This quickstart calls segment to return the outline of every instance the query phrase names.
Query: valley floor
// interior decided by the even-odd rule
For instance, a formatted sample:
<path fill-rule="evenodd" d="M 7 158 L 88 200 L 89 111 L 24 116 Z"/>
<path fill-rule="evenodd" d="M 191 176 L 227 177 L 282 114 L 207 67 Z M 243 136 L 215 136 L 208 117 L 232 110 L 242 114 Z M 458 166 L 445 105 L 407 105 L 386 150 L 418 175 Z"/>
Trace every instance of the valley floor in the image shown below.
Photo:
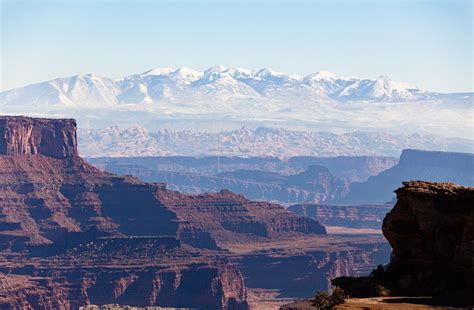
<path fill-rule="evenodd" d="M 348 299 L 345 304 L 336 307 L 335 309 L 340 310 L 350 309 L 353 310 L 371 309 L 375 310 L 382 309 L 392 310 L 399 309 L 407 310 L 414 309 L 418 310 L 429 309 L 468 309 L 466 308 L 461 308 L 442 306 L 438 306 L 432 305 L 431 297 L 408 297 L 399 296 L 395 297 L 383 297 L 361 298 L 356 298 Z"/>
<path fill-rule="evenodd" d="M 450 309 L 473 309 L 469 307 L 461 307 L 441 306 L 438 304 L 446 304 L 441 301 L 434 303 L 432 297 L 418 297 L 396 296 L 391 296 L 389 297 L 354 298 L 347 298 L 345 303 L 334 308 L 336 310 L 413 310 Z M 312 306 L 310 301 L 296 301 L 296 302 L 283 305 L 282 309 L 286 310 L 290 309 L 303 310 L 316 310 L 316 307 Z M 267 307 L 266 303 L 261 306 L 257 304 L 252 309 L 262 310 L 279 309 L 276 303 L 271 307 Z"/>

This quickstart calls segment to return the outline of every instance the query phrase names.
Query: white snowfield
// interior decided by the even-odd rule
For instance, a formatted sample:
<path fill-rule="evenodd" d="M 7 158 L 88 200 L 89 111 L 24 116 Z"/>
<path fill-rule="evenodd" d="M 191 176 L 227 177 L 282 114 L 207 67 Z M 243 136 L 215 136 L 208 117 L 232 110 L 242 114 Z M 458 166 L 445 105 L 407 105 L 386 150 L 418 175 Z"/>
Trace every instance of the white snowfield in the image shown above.
<path fill-rule="evenodd" d="M 124 128 L 134 125 L 139 125 L 155 130 L 166 128 L 165 123 L 178 130 L 185 129 L 191 124 L 198 130 L 205 123 L 213 122 L 213 131 L 235 129 L 244 126 L 256 127 L 265 126 L 326 131 L 332 132 L 369 131 L 434 134 L 452 137 L 474 138 L 473 120 L 474 116 L 473 93 L 462 93 L 446 94 L 422 90 L 405 82 L 395 82 L 384 76 L 374 79 L 363 79 L 352 77 L 341 77 L 329 72 L 323 71 L 302 77 L 277 72 L 270 69 L 252 70 L 229 67 L 217 66 L 201 71 L 186 68 L 159 68 L 122 78 L 108 78 L 90 74 L 57 79 L 1 92 L 0 97 L 0 114 L 23 114 L 37 116 L 76 117 L 83 127 L 98 128 L 111 125 L 119 125 Z"/>

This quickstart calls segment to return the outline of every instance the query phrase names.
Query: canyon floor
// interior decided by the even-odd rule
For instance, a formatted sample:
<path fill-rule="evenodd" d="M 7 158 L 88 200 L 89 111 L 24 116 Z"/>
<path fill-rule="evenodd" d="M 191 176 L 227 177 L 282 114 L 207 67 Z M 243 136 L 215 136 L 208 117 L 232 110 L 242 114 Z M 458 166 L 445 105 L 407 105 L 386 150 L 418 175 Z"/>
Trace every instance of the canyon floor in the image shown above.
<path fill-rule="evenodd" d="M 417 297 L 405 296 L 390 296 L 388 297 L 379 297 L 357 298 L 349 298 L 341 305 L 335 306 L 333 310 L 344 310 L 348 309 L 355 310 L 409 310 L 413 309 L 417 310 L 448 309 L 467 309 L 465 308 L 461 308 L 445 306 L 440 306 L 438 302 L 433 302 L 432 297 L 426 296 Z M 310 301 L 300 301 L 290 304 L 286 304 L 285 310 L 290 309 L 297 309 L 316 310 L 316 307 L 312 306 Z M 270 304 L 264 305 L 260 308 L 256 308 L 261 310 L 272 309 L 276 309 L 277 305 L 276 302 L 274 305 Z"/>

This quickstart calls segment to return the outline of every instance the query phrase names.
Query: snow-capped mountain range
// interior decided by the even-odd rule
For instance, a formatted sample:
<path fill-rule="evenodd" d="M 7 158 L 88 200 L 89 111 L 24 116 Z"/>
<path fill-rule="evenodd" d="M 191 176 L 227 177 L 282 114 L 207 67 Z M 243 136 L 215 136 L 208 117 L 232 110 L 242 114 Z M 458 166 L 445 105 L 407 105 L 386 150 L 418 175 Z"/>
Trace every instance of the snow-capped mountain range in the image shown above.
<path fill-rule="evenodd" d="M 168 129 L 180 131 L 188 129 L 201 132 L 215 132 L 221 130 L 231 130 L 246 126 L 250 128 L 263 127 L 280 127 L 295 130 L 324 131 L 338 133 L 361 131 L 400 133 L 419 133 L 473 139 L 474 98 L 473 93 L 459 93 L 445 94 L 422 90 L 408 83 L 396 82 L 385 76 L 374 79 L 364 79 L 352 77 L 342 77 L 326 71 L 310 74 L 303 77 L 281 73 L 270 69 L 250 70 L 231 67 L 216 66 L 201 72 L 187 68 L 160 68 L 121 78 L 108 78 L 90 74 L 61 78 L 0 92 L 0 114 L 20 114 L 39 117 L 72 117 L 77 119 L 80 128 L 100 128 L 117 125 L 122 128 L 138 125 L 153 131 Z"/>
<path fill-rule="evenodd" d="M 281 73 L 267 68 L 259 70 L 250 70 L 231 67 L 215 66 L 201 72 L 187 68 L 160 68 L 121 78 L 109 78 L 88 74 L 56 79 L 2 92 L 0 96 L 0 105 L 57 106 L 103 107 L 124 104 L 149 104 L 162 101 L 170 101 L 183 102 L 202 99 L 209 100 L 226 100 L 230 98 L 245 99 L 287 99 L 324 102 L 329 101 L 409 101 L 431 99 L 441 95 L 441 94 L 421 90 L 415 86 L 393 81 L 384 75 L 374 79 L 363 79 L 351 77 L 341 77 L 326 71 L 317 72 L 303 77 Z"/>

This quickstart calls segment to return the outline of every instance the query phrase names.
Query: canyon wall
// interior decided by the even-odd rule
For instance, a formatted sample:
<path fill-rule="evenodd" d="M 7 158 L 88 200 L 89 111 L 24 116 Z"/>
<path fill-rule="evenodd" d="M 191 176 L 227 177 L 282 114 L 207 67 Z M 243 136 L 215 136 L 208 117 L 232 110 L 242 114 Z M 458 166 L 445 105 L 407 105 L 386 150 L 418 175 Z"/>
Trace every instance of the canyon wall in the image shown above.
<path fill-rule="evenodd" d="M 146 183 L 130 176 L 118 176 L 93 167 L 77 155 L 75 144 L 67 139 L 47 139 L 48 134 L 35 139 L 35 132 L 43 132 L 53 128 L 64 128 L 54 132 L 54 138 L 66 131 L 65 137 L 75 136 L 75 122 L 66 120 L 39 120 L 19 117 L 9 119 L 18 132 L 33 132 L 28 138 L 15 134 L 3 134 L 2 150 L 7 150 L 0 155 L 0 269 L 5 285 L 0 288 L 0 306 L 7 309 L 30 307 L 37 309 L 75 309 L 81 305 L 115 303 L 132 305 L 185 306 L 208 309 L 249 309 L 246 282 L 254 288 L 281 290 L 281 296 L 294 296 L 299 293 L 287 286 L 293 281 L 302 281 L 308 273 L 312 281 L 303 281 L 308 292 L 327 287 L 331 276 L 356 274 L 386 261 L 388 255 L 381 237 L 353 237 L 343 238 L 327 235 L 324 226 L 312 219 L 295 215 L 281 206 L 272 203 L 251 201 L 241 195 L 225 190 L 216 193 L 186 194 L 170 190 L 162 183 Z M 303 178 L 303 186 L 313 186 L 312 181 Z M 44 141 L 56 142 L 54 148 Z"/>
<path fill-rule="evenodd" d="M 234 266 L 227 264 L 216 264 L 196 263 L 185 266 L 172 266 L 168 267 L 150 266 L 139 267 L 127 266 L 108 266 L 108 268 L 79 266 L 65 270 L 61 267 L 21 268 L 1 268 L 5 274 L 0 274 L 0 280 L 4 287 L 0 301 L 0 308 L 5 309 L 23 309 L 27 308 L 42 309 L 75 309 L 88 304 L 118 304 L 142 307 L 151 306 L 211 309 L 248 309 L 247 303 L 241 301 L 247 298 L 242 276 Z M 30 275 L 33 271 L 35 276 Z"/>
<path fill-rule="evenodd" d="M 56 120 L 53 122 L 47 119 L 9 117 L 0 117 L 0 154 L 9 155 L 41 154 L 57 158 L 73 157 L 78 155 L 77 145 L 76 124 L 75 120 L 71 119 Z"/>
<path fill-rule="evenodd" d="M 303 202 L 320 203 L 333 200 L 345 196 L 348 190 L 348 183 L 333 176 L 327 168 L 315 165 L 307 167 L 304 171 L 290 175 L 285 175 L 278 173 L 259 170 L 246 170 L 242 169 L 224 172 L 214 175 L 207 175 L 190 172 L 170 171 L 160 171 L 136 165 L 110 164 L 105 166 L 107 171 L 123 175 L 131 175 L 148 182 L 166 182 L 169 188 L 189 193 L 202 193 L 219 191 L 225 189 L 242 194 L 251 199 L 277 202 L 285 205 Z"/>

